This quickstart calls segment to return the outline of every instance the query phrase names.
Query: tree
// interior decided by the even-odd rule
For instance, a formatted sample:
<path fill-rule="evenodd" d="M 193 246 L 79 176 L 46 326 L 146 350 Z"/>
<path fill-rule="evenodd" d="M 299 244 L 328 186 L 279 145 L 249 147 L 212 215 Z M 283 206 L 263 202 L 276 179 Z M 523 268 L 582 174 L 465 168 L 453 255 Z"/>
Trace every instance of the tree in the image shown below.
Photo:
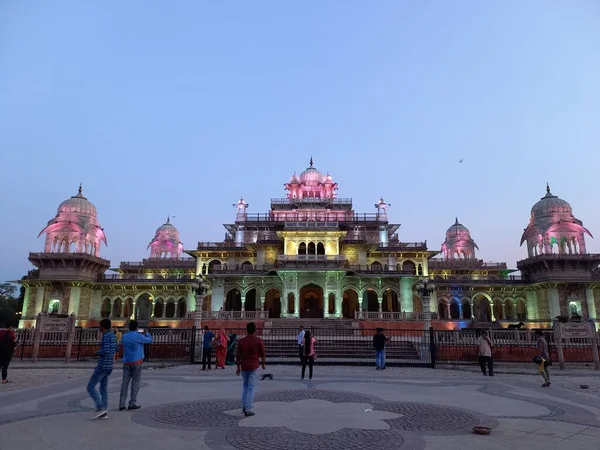
<path fill-rule="evenodd" d="M 19 295 L 17 298 L 17 287 L 9 283 L 2 283 L 0 286 L 0 325 L 9 326 L 18 326 L 21 314 L 25 292 L 25 288 L 21 286 Z"/>

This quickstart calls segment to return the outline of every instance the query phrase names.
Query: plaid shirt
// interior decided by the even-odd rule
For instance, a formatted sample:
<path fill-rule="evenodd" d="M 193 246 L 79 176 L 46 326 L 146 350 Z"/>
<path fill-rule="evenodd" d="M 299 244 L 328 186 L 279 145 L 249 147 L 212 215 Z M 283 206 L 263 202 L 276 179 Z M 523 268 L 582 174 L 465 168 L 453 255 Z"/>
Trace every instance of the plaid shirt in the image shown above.
<path fill-rule="evenodd" d="M 101 343 L 101 347 L 97 353 L 100 357 L 96 368 L 97 370 L 106 371 L 113 371 L 114 356 L 116 352 L 117 348 L 117 340 L 115 335 L 110 331 L 106 331 L 103 335 Z"/>

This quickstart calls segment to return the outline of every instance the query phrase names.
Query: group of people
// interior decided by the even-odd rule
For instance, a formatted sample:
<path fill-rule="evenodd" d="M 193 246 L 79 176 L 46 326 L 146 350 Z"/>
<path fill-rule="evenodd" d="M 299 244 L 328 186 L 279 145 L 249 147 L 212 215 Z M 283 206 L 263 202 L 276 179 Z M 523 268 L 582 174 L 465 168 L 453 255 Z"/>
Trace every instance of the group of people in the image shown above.
<path fill-rule="evenodd" d="M 542 387 L 547 387 L 551 386 L 549 369 L 548 368 L 552 363 L 550 356 L 548 343 L 541 330 L 537 330 L 533 333 L 536 339 L 537 352 L 532 361 L 537 365 L 537 370 L 544 380 Z M 478 347 L 478 361 L 482 372 L 484 376 L 494 376 L 493 367 L 493 359 L 492 352 L 493 346 L 486 330 L 481 330 L 479 339 L 477 343 Z"/>
<path fill-rule="evenodd" d="M 142 371 L 142 366 L 145 358 L 144 346 L 152 343 L 152 336 L 143 330 L 139 330 L 137 321 L 130 321 L 128 327 L 129 331 L 118 338 L 111 328 L 112 322 L 108 319 L 103 319 L 99 324 L 102 337 L 100 348 L 97 353 L 99 357 L 97 365 L 87 387 L 87 391 L 95 403 L 96 411 L 94 418 L 101 419 L 108 419 L 108 382 L 113 370 L 115 360 L 119 350 L 122 350 L 123 371 L 119 405 L 119 411 L 140 409 L 137 403 L 137 397 L 140 386 Z M 131 386 L 128 405 L 126 406 L 130 384 Z M 95 389 L 99 383 L 99 391 Z"/>
<path fill-rule="evenodd" d="M 213 348 L 215 348 L 216 358 L 215 363 L 216 369 L 225 369 L 225 364 L 235 364 L 235 358 L 234 351 L 237 341 L 237 335 L 234 333 L 227 335 L 224 329 L 220 329 L 216 335 L 211 331 L 208 326 L 204 326 L 202 357 L 202 370 L 211 370 Z"/>

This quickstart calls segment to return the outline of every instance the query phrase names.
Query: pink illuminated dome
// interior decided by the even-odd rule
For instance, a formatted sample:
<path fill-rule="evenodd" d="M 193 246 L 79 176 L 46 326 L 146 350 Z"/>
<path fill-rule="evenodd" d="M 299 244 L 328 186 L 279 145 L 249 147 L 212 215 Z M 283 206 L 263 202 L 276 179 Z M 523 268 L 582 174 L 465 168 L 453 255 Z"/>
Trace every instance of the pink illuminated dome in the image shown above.
<path fill-rule="evenodd" d="M 546 195 L 539 200 L 531 209 L 530 221 L 521 238 L 521 245 L 526 242 L 528 250 L 528 257 L 553 254 L 586 254 L 585 239 L 586 234 L 592 237 L 591 233 L 584 227 L 582 222 L 573 215 L 570 204 L 551 193 L 549 185 L 546 185 Z"/>
<path fill-rule="evenodd" d="M 179 240 L 179 233 L 176 227 L 170 223 L 170 218 L 168 218 L 166 222 L 157 229 L 154 237 L 147 247 L 151 249 L 150 258 L 164 258 L 177 259 L 181 258 L 183 251 L 183 245 Z"/>
<path fill-rule="evenodd" d="M 456 217 L 455 223 L 446 231 L 446 239 L 441 248 L 443 254 L 446 259 L 475 259 L 475 249 L 479 250 L 477 245 L 471 236 L 469 229 L 460 223 Z"/>
<path fill-rule="evenodd" d="M 301 173 L 300 178 L 300 182 L 304 184 L 319 184 L 323 182 L 323 177 L 322 173 L 317 170 L 313 165 L 313 160 L 311 156 L 309 167 Z"/>
<path fill-rule="evenodd" d="M 57 214 L 38 235 L 46 234 L 45 247 L 44 252 L 49 253 L 84 253 L 99 257 L 101 243 L 107 244 L 105 233 L 98 223 L 96 207 L 83 196 L 81 184 L 76 195 L 62 202 L 57 209 Z"/>
<path fill-rule="evenodd" d="M 332 199 L 336 197 L 336 192 L 338 188 L 337 183 L 334 182 L 332 176 L 328 173 L 324 175 L 314 167 L 312 156 L 309 163 L 309 167 L 302 172 L 299 177 L 294 173 L 289 182 L 284 185 L 287 192 L 287 198 L 293 200 L 299 200 L 312 199 L 309 201 L 314 201 L 317 199 Z"/>

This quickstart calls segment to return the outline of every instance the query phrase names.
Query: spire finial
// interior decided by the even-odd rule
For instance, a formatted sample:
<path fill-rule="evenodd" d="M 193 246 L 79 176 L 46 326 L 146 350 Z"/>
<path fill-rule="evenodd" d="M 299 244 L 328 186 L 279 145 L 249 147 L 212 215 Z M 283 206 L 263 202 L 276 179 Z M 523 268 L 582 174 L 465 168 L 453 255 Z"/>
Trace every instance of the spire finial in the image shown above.
<path fill-rule="evenodd" d="M 310 167 L 313 167 L 313 159 L 311 155 L 310 160 Z"/>
<path fill-rule="evenodd" d="M 457 216 L 455 220 L 455 225 L 459 225 L 459 222 Z"/>
<path fill-rule="evenodd" d="M 78 194 L 81 195 L 82 195 L 82 183 L 80 183 L 78 190 Z"/>
<path fill-rule="evenodd" d="M 170 216 L 168 216 L 167 219 L 166 223 L 169 224 L 170 222 Z"/>
<path fill-rule="evenodd" d="M 549 194 L 550 194 L 550 187 L 548 182 L 547 181 L 546 188 L 546 193 Z"/>

